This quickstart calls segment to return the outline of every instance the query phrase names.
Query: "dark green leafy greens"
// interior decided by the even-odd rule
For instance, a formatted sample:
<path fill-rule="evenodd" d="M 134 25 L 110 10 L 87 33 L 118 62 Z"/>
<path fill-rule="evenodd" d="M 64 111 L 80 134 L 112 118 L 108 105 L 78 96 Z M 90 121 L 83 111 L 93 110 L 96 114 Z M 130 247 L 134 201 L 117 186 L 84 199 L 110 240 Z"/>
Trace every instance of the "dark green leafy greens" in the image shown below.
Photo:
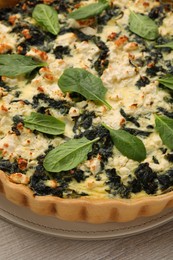
<path fill-rule="evenodd" d="M 98 3 L 90 4 L 80 8 L 68 14 L 68 18 L 72 18 L 76 20 L 84 19 L 95 16 L 101 14 L 104 10 L 108 8 L 109 4 L 106 0 L 102 0 L 98 1 Z"/>
<path fill-rule="evenodd" d="M 173 90 L 173 76 L 171 75 L 166 75 L 163 77 L 158 79 L 158 81 L 166 87 L 172 90 Z"/>
<path fill-rule="evenodd" d="M 159 33 L 158 31 L 158 27 L 154 21 L 152 19 L 145 15 L 138 14 L 132 11 L 131 11 L 129 19 L 129 27 L 130 31 L 131 31 L 141 37 L 148 40 L 154 40 L 158 37 Z"/>
<path fill-rule="evenodd" d="M 129 133 L 124 130 L 116 130 L 112 129 L 106 125 L 104 124 L 103 123 L 104 128 L 105 126 L 109 131 L 113 142 L 116 148 L 125 156 L 130 159 L 137 161 L 143 161 L 146 157 L 146 151 L 145 147 L 143 143 L 140 139 L 133 135 Z"/>
<path fill-rule="evenodd" d="M 53 35 L 57 35 L 59 33 L 60 29 L 58 18 L 58 15 L 55 9 L 45 4 L 39 4 L 37 5 L 36 5 L 33 11 L 32 15 L 35 20 L 49 32 L 53 34 Z"/>
<path fill-rule="evenodd" d="M 42 67 L 47 65 L 46 63 L 34 60 L 30 57 L 16 54 L 4 54 L 0 55 L 0 76 L 14 77 L 17 76 L 25 74 L 30 72 L 37 68 Z"/>
<path fill-rule="evenodd" d="M 65 125 L 65 123 L 52 116 L 39 113 L 32 112 L 30 115 L 24 118 L 24 126 L 32 130 L 36 130 L 40 132 L 52 135 L 59 135 L 64 133 Z"/>
<path fill-rule="evenodd" d="M 162 140 L 163 144 L 167 146 L 168 148 L 173 149 L 173 119 L 170 118 L 166 116 L 161 116 L 155 115 L 155 127 L 160 136 L 160 137 Z"/>
<path fill-rule="evenodd" d="M 173 49 L 173 41 L 160 45 L 157 45 L 154 47 L 159 48 L 166 48 L 164 47 Z"/>
<path fill-rule="evenodd" d="M 111 110 L 111 106 L 105 101 L 105 95 L 107 91 L 107 90 L 104 86 L 100 78 L 97 77 L 84 69 L 78 68 L 68 68 L 70 69 L 66 69 L 60 78 L 58 82 L 59 87 L 60 87 L 63 92 L 75 92 L 80 94 L 89 100 L 98 101 L 104 104 Z"/>
<path fill-rule="evenodd" d="M 84 137 L 80 139 L 72 139 L 60 145 L 54 149 L 49 152 L 46 156 L 44 160 L 43 165 L 46 170 L 50 172 L 57 172 L 66 171 L 74 168 L 82 162 L 86 160 L 87 159 L 87 155 L 92 149 L 92 144 L 98 140 L 100 138 L 97 138 L 91 141 Z"/>

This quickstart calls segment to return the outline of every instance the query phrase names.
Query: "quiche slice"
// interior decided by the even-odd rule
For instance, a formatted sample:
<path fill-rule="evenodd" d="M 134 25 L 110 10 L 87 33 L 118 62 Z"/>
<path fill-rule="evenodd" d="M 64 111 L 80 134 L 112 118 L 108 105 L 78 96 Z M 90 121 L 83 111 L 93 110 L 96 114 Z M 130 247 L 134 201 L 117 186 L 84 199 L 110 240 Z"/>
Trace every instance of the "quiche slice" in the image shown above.
<path fill-rule="evenodd" d="M 154 0 L 146 1 L 140 0 L 122 1 L 94 0 L 86 1 L 37 0 L 21 2 L 14 7 L 0 10 L 0 189 L 8 199 L 17 204 L 27 206 L 36 213 L 44 215 L 52 215 L 64 220 L 73 221 L 83 221 L 91 223 L 121 222 L 130 221 L 142 216 L 149 216 L 159 213 L 165 208 L 173 205 L 173 65 L 173 13 L 171 4 Z"/>

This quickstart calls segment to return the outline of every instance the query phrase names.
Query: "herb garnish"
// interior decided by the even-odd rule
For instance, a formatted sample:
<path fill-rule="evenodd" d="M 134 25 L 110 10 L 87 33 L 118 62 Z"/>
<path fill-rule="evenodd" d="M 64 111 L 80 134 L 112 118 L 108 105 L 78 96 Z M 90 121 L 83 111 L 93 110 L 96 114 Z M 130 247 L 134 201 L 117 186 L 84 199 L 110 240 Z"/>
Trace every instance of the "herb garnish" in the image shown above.
<path fill-rule="evenodd" d="M 72 18 L 76 20 L 84 19 L 95 16 L 101 14 L 104 10 L 108 8 L 109 4 L 106 0 L 99 0 L 98 3 L 95 3 L 87 5 L 76 10 L 68 14 L 68 18 Z"/>
<path fill-rule="evenodd" d="M 164 47 L 169 48 L 173 49 L 173 41 L 160 45 L 155 45 L 156 48 L 166 48 Z"/>
<path fill-rule="evenodd" d="M 86 160 L 87 159 L 87 155 L 92 149 L 92 144 L 98 140 L 100 138 L 97 138 L 91 141 L 84 137 L 80 139 L 72 139 L 66 142 L 61 144 L 57 147 L 49 152 L 46 156 L 44 160 L 43 165 L 46 170 L 50 172 L 57 172 L 66 171 L 74 168 L 82 162 Z"/>
<path fill-rule="evenodd" d="M 24 118 L 24 126 L 32 130 L 36 130 L 40 132 L 52 135 L 59 135 L 64 133 L 65 125 L 65 123 L 58 119 L 52 116 L 39 113 L 32 112 L 30 115 Z"/>
<path fill-rule="evenodd" d="M 59 79 L 58 84 L 60 88 L 63 92 L 75 92 L 80 94 L 86 98 L 86 99 L 95 101 L 99 101 L 104 104 L 111 110 L 111 106 L 105 101 L 105 95 L 107 91 L 102 82 L 102 80 L 91 73 L 84 69 L 78 68 L 68 68 L 70 69 L 66 69 Z"/>
<path fill-rule="evenodd" d="M 158 27 L 154 21 L 152 19 L 145 15 L 138 14 L 132 11 L 131 11 L 129 19 L 129 27 L 130 31 L 131 31 L 141 37 L 148 40 L 154 40 L 158 37 L 159 33 L 158 31 Z"/>
<path fill-rule="evenodd" d="M 171 75 L 166 75 L 163 77 L 158 79 L 159 83 L 163 84 L 164 86 L 172 90 L 173 90 L 173 76 Z"/>
<path fill-rule="evenodd" d="M 168 148 L 173 149 L 173 119 L 170 118 L 166 116 L 161 116 L 155 115 L 155 127 L 160 136 L 160 137 L 162 140 L 163 144 L 167 146 Z"/>
<path fill-rule="evenodd" d="M 0 76 L 14 77 L 17 76 L 24 74 L 29 73 L 35 69 L 41 67 L 46 66 L 47 64 L 43 62 L 37 61 L 32 59 L 32 57 L 15 54 L 4 54 L 0 55 Z"/>
<path fill-rule="evenodd" d="M 112 129 L 106 125 L 104 123 L 103 126 L 109 130 L 110 134 L 110 135 L 115 146 L 123 155 L 130 159 L 137 161 L 143 161 L 146 157 L 146 149 L 143 143 L 140 139 L 133 135 L 129 133 L 124 130 L 116 130 Z"/>
<path fill-rule="evenodd" d="M 32 15 L 35 20 L 49 32 L 53 34 L 53 35 L 57 35 L 59 33 L 60 29 L 58 18 L 58 15 L 55 9 L 45 4 L 38 4 L 34 9 Z"/>

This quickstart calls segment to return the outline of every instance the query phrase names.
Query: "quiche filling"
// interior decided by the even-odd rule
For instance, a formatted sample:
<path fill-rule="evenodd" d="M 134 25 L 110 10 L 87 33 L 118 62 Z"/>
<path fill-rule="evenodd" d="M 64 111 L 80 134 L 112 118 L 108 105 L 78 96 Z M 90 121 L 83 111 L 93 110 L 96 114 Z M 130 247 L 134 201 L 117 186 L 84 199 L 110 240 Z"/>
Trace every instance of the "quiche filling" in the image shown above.
<path fill-rule="evenodd" d="M 0 169 L 8 175 L 10 181 L 28 186 L 38 196 L 50 195 L 66 198 L 77 198 L 84 196 L 91 198 L 138 198 L 143 196 L 163 194 L 173 189 L 173 182 L 173 55 L 173 14 L 171 4 L 161 3 L 155 0 L 124 0 L 98 1 L 92 0 L 86 1 L 36 0 L 22 2 L 11 9 L 0 10 L 0 165 Z M 89 6 L 85 13 L 89 12 L 88 17 L 82 17 L 80 10 Z M 40 16 L 41 10 L 50 15 L 47 19 Z M 8 69 L 4 71 L 7 63 Z M 90 12 L 95 9 L 95 13 Z"/>

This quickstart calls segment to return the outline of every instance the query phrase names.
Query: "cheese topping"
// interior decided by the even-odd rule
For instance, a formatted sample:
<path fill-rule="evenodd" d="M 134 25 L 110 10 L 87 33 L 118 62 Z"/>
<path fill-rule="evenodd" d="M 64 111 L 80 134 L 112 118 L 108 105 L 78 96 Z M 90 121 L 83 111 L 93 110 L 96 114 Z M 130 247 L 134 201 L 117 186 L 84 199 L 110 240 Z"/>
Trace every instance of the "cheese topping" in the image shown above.
<path fill-rule="evenodd" d="M 169 48 L 155 48 L 156 45 L 171 41 L 173 34 L 172 26 L 173 14 L 170 6 L 165 4 L 161 5 L 156 0 L 146 1 L 141 0 L 125 1 L 111 0 L 109 8 L 96 17 L 76 21 L 66 17 L 69 11 L 82 6 L 97 2 L 93 0 L 87 1 L 63 1 L 54 1 L 48 3 L 59 11 L 60 35 L 54 36 L 47 32 L 31 18 L 33 9 L 37 2 L 32 3 L 28 2 L 23 10 L 23 3 L 18 4 L 13 10 L 0 10 L 0 54 L 16 53 L 32 57 L 37 60 L 47 62 L 47 67 L 43 67 L 36 71 L 35 75 L 29 77 L 23 76 L 12 78 L 2 76 L 0 80 L 0 149 L 1 153 L 0 168 L 9 175 L 11 181 L 29 186 L 37 196 L 50 194 L 66 198 L 72 198 L 86 196 L 93 198 L 133 198 L 150 195 L 157 195 L 173 188 L 173 153 L 163 143 L 155 128 L 154 114 L 159 113 L 173 118 L 172 103 L 173 105 L 172 92 L 159 85 L 158 78 L 163 75 L 173 73 L 173 67 L 172 63 L 173 51 Z M 87 159 L 75 168 L 68 171 L 57 173 L 46 172 L 43 166 L 43 160 L 48 152 L 69 139 L 80 138 L 84 136 L 90 140 L 98 136 L 102 139 L 93 148 Z M 63 93 L 57 83 L 64 70 L 71 67 L 85 69 L 100 78 L 107 89 L 106 100 L 112 107 L 109 111 L 104 105 L 89 101 L 81 96 L 74 93 Z M 118 151 L 113 144 L 108 132 L 102 125 L 103 123 L 114 129 L 123 129 L 141 139 L 146 147 L 147 155 L 146 159 L 141 163 L 127 158 Z M 52 115 L 66 123 L 64 135 L 53 137 L 25 127 L 23 121 L 24 117 L 29 116 L 33 112 Z M 142 14 L 147 15 L 157 23 L 159 31 L 159 37 L 154 41 L 146 40 L 129 31 L 128 25 L 130 10 Z"/>

